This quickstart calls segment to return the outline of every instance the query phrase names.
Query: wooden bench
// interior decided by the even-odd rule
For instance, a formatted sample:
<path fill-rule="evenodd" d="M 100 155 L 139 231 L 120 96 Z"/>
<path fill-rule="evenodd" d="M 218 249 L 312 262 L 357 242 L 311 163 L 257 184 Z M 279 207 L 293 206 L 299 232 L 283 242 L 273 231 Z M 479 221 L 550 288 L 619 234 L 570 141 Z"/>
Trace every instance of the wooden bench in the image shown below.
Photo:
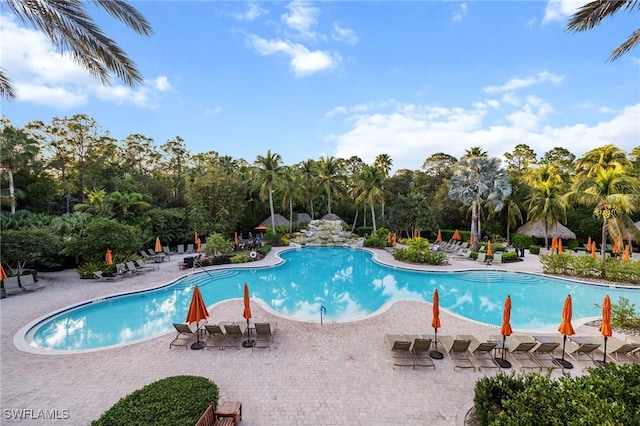
<path fill-rule="evenodd" d="M 222 401 L 217 410 L 214 402 L 211 403 L 196 425 L 197 426 L 237 426 L 242 419 L 242 401 Z"/>

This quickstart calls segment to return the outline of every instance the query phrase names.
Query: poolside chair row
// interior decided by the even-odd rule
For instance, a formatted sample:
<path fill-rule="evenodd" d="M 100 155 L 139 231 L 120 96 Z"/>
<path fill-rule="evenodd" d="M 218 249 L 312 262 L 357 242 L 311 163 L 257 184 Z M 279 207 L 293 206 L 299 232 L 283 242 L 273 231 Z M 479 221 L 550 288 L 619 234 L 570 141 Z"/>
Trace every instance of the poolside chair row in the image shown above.
<path fill-rule="evenodd" d="M 432 343 L 432 338 L 425 336 L 418 335 L 390 334 L 384 335 L 384 341 L 388 349 L 392 352 L 393 364 L 393 369 L 395 366 L 406 367 L 411 367 L 414 369 L 418 367 L 436 368 L 433 362 L 429 353 Z"/>
<path fill-rule="evenodd" d="M 129 277 L 151 271 L 157 270 L 160 268 L 156 265 L 147 264 L 141 260 L 136 260 L 134 264 L 133 260 L 123 263 L 116 264 L 116 274 L 106 274 L 100 270 L 94 272 L 94 276 L 99 279 L 105 281 L 121 280 L 125 277 Z"/>
<path fill-rule="evenodd" d="M 278 328 L 276 323 L 256 323 L 251 326 L 251 336 L 247 324 L 245 321 L 231 322 L 222 321 L 216 324 L 211 324 L 203 323 L 199 328 L 194 324 L 173 323 L 173 325 L 177 333 L 174 339 L 170 344 L 170 348 L 174 346 L 186 346 L 195 339 L 201 339 L 204 343 L 204 347 L 215 348 L 222 350 L 226 348 L 239 348 L 245 340 L 253 340 L 252 349 L 265 348 L 271 349 L 272 340 Z"/>
<path fill-rule="evenodd" d="M 27 274 L 25 275 L 8 277 L 2 280 L 2 285 L 6 295 L 12 295 L 20 293 L 24 291 L 33 291 L 44 288 L 45 285 L 34 280 L 33 274 Z"/>
<path fill-rule="evenodd" d="M 166 260 L 170 260 L 171 253 L 168 247 L 163 247 L 163 252 L 157 253 L 152 249 L 147 249 L 147 251 L 141 250 L 140 249 L 140 253 L 143 257 L 147 263 L 160 263 Z"/>

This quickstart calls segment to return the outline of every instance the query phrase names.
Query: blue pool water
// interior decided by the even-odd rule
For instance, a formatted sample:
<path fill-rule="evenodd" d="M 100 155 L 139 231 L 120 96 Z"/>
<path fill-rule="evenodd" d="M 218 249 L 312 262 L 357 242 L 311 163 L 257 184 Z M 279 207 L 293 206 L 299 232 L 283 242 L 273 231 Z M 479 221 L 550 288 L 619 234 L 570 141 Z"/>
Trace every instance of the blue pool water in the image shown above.
<path fill-rule="evenodd" d="M 501 271 L 423 272 L 383 266 L 373 261 L 371 254 L 360 250 L 321 247 L 284 251 L 281 255 L 285 262 L 277 266 L 265 268 L 214 270 L 190 275 L 162 288 L 94 301 L 62 312 L 34 326 L 27 334 L 27 340 L 32 347 L 60 350 L 78 350 L 99 348 L 143 339 L 172 330 L 172 322 L 184 322 L 194 287 L 199 286 L 207 307 L 226 299 L 242 298 L 244 284 L 248 283 L 252 299 L 260 299 L 274 310 L 285 316 L 300 320 L 319 321 L 320 309 L 323 305 L 327 312 L 326 321 L 342 321 L 358 319 L 371 314 L 390 301 L 403 300 L 432 301 L 434 289 L 438 289 L 441 308 L 479 322 L 500 326 L 505 296 L 510 293 L 512 300 L 512 327 L 516 329 L 541 329 L 556 328 L 560 322 L 563 303 L 568 293 L 573 297 L 573 319 L 600 316 L 601 310 L 593 306 L 601 303 L 607 293 L 616 304 L 620 295 L 636 303 L 640 300 L 640 290 L 582 284 L 530 274 Z M 242 319 L 242 311 L 236 318 L 213 318 L 212 321 Z"/>

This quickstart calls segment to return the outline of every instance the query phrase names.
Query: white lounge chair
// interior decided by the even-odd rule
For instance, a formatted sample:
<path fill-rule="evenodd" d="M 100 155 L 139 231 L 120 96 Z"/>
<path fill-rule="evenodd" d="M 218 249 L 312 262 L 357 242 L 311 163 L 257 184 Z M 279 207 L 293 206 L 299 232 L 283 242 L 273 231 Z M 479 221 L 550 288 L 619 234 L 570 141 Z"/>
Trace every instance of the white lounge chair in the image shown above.
<path fill-rule="evenodd" d="M 19 282 L 19 280 L 17 276 L 11 276 L 13 277 L 8 277 L 3 280 L 3 286 L 6 294 L 9 295 L 17 294 L 22 292 L 24 290 L 20 287 Z"/>
<path fill-rule="evenodd" d="M 25 275 L 19 276 L 19 279 L 20 285 L 24 290 L 29 291 L 33 291 L 44 288 L 45 287 L 44 285 L 40 283 L 36 283 L 32 274 L 27 274 Z"/>

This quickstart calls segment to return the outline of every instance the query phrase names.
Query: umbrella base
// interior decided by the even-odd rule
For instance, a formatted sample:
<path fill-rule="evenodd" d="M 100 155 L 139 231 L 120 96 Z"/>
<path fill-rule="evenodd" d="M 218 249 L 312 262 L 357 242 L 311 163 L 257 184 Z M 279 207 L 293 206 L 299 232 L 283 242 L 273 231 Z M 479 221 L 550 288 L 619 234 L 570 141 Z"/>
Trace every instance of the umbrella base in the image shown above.
<path fill-rule="evenodd" d="M 434 359 L 443 359 L 444 354 L 443 356 L 442 352 L 435 350 L 433 350 L 429 352 L 430 357 Z"/>
<path fill-rule="evenodd" d="M 495 361 L 500 367 L 505 369 L 510 368 L 512 367 L 511 362 L 503 358 L 494 358 Z"/>
<path fill-rule="evenodd" d="M 253 340 L 246 340 L 242 342 L 242 346 L 246 348 L 253 347 L 255 343 L 255 341 Z"/>
<path fill-rule="evenodd" d="M 566 360 L 561 358 L 555 358 L 554 361 L 556 364 L 566 369 L 571 369 L 573 368 L 573 364 Z"/>
<path fill-rule="evenodd" d="M 608 362 L 601 360 L 595 360 L 594 363 L 601 366 L 605 367 L 608 363 L 609 364 Z"/>
<path fill-rule="evenodd" d="M 191 349 L 194 350 L 200 350 L 204 348 L 205 342 L 201 341 L 196 341 L 198 342 L 194 342 L 191 346 Z"/>

